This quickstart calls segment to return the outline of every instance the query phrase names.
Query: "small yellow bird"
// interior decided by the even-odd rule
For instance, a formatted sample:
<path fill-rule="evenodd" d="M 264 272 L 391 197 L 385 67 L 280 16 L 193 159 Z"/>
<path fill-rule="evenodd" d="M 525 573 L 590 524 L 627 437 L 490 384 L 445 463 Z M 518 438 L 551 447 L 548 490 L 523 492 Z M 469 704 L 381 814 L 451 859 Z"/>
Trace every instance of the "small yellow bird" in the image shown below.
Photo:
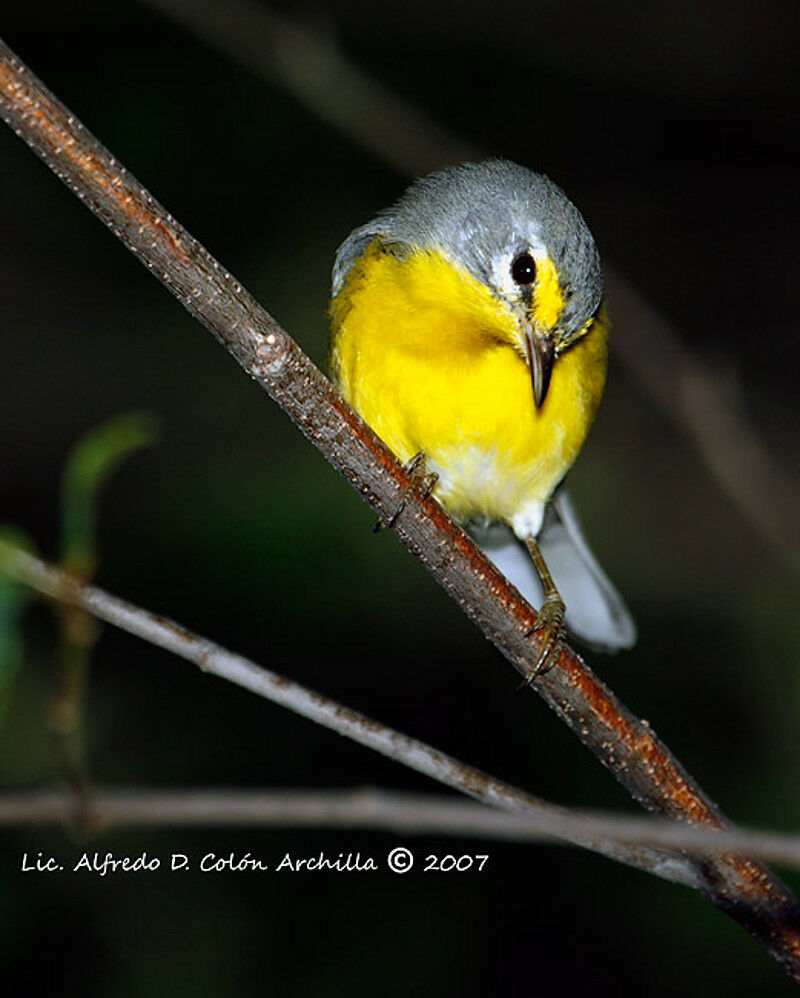
<path fill-rule="evenodd" d="M 541 607 L 538 626 L 545 631 L 544 648 L 532 675 L 553 663 L 561 647 L 563 626 L 590 645 L 608 650 L 631 646 L 636 632 L 628 611 L 590 552 L 562 482 L 586 438 L 605 386 L 608 324 L 603 302 L 601 265 L 594 240 L 581 215 L 559 187 L 543 176 L 503 159 L 452 167 L 416 181 L 395 205 L 351 233 L 338 250 L 333 270 L 331 372 L 343 395 L 403 462 L 423 461 L 438 500 L 454 518 L 466 525 L 486 553 L 533 604 Z"/>

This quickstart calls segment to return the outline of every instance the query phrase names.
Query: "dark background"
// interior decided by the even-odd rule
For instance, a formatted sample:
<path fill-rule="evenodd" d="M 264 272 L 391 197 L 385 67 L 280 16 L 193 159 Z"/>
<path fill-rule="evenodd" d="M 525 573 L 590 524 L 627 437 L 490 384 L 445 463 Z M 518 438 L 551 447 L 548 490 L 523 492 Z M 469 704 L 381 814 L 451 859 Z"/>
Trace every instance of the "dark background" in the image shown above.
<path fill-rule="evenodd" d="M 159 445 L 133 457 L 113 479 L 103 504 L 101 585 L 541 796 L 576 806 L 630 808 L 626 795 L 533 695 L 514 695 L 516 676 L 390 534 L 373 537 L 371 513 L 239 368 L 6 128 L 0 132 L 0 372 L 0 519 L 24 526 L 46 555 L 56 553 L 59 470 L 71 443 L 116 412 L 145 409 L 163 420 Z M 788 2 L 514 3 L 341 2 L 303 12 L 361 67 L 469 140 L 548 173 L 564 186 L 589 219 L 603 253 L 673 322 L 700 358 L 740 378 L 747 414 L 785 471 L 797 469 L 797 267 L 798 6 Z M 287 851 L 383 855 L 399 841 L 423 852 L 490 852 L 483 874 L 413 874 L 35 876 L 18 872 L 22 852 L 51 851 L 69 863 L 86 845 L 66 832 L 34 829 L 0 834 L 0 943 L 8 989 L 46 982 L 50 994 L 91 995 L 460 995 L 561 993 L 733 996 L 791 994 L 790 985 L 757 944 L 693 893 L 576 850 L 352 832 L 138 831 L 105 835 L 87 847 L 123 855 L 245 851 L 273 860 Z M 730 816 L 742 824 L 791 829 L 800 819 L 798 571 L 737 512 L 694 448 L 614 359 L 605 403 L 571 482 L 594 546 L 637 617 L 641 641 L 631 653 L 589 660 L 634 711 L 647 718 Z M 287 327 L 316 362 L 324 365 L 329 264 L 344 235 L 398 195 L 406 181 L 270 84 L 136 3 L 27 3 L 4 0 L 0 34 L 117 156 Z M 344 787 L 367 784 L 431 792 L 430 782 L 128 636 L 107 629 L 96 653 L 90 692 L 89 739 L 93 777 L 102 785 Z M 41 607 L 27 616 L 25 661 L 0 741 L 0 778 L 8 787 L 46 781 L 55 774 L 43 712 L 53 673 L 53 623 Z"/>

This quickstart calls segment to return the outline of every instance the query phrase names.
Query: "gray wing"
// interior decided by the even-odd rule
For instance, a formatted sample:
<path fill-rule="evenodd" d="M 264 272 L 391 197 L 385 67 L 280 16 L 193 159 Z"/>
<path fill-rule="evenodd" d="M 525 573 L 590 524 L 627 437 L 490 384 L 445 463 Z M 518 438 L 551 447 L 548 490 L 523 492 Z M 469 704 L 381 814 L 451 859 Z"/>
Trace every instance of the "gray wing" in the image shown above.
<path fill-rule="evenodd" d="M 637 637 L 635 624 L 620 595 L 600 567 L 585 539 L 572 502 L 567 492 L 561 487 L 548 506 L 538 543 L 566 606 L 565 624 L 569 633 L 591 648 L 610 652 L 632 647 Z M 493 524 L 487 527 L 470 526 L 469 531 L 481 549 L 535 608 L 541 607 L 543 593 L 536 571 L 525 547 L 504 524 Z"/>
<path fill-rule="evenodd" d="M 372 241 L 383 232 L 378 219 L 377 219 L 354 230 L 338 248 L 335 258 L 332 273 L 332 296 L 337 295 L 343 286 L 349 271 L 353 264 L 364 252 Z"/>

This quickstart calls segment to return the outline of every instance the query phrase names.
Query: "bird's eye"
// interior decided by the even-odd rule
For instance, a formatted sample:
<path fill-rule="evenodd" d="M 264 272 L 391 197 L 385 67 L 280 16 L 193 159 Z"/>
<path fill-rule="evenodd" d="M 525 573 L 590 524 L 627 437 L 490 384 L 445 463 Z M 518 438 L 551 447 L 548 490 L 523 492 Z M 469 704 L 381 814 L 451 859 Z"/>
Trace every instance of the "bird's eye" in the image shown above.
<path fill-rule="evenodd" d="M 536 264 L 530 253 L 526 252 L 516 257 L 512 263 L 511 268 L 511 274 L 514 281 L 520 285 L 529 285 L 534 282 L 536 275 Z"/>

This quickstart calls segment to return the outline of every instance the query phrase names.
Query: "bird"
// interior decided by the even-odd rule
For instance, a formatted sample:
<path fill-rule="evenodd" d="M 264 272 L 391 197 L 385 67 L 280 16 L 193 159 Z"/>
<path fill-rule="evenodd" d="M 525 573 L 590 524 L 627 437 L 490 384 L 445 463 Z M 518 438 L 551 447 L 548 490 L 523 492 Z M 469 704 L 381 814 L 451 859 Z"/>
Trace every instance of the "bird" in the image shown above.
<path fill-rule="evenodd" d="M 564 481 L 592 426 L 606 381 L 609 327 L 599 252 L 585 220 L 561 188 L 544 175 L 502 158 L 449 166 L 415 181 L 396 202 L 350 233 L 335 253 L 330 304 L 330 374 L 344 397 L 455 520 L 464 525 L 487 555 L 539 612 L 534 630 L 542 630 L 540 651 L 528 680 L 553 667 L 567 633 L 593 648 L 614 651 L 632 646 L 637 632 L 627 607 L 591 552 Z"/>

